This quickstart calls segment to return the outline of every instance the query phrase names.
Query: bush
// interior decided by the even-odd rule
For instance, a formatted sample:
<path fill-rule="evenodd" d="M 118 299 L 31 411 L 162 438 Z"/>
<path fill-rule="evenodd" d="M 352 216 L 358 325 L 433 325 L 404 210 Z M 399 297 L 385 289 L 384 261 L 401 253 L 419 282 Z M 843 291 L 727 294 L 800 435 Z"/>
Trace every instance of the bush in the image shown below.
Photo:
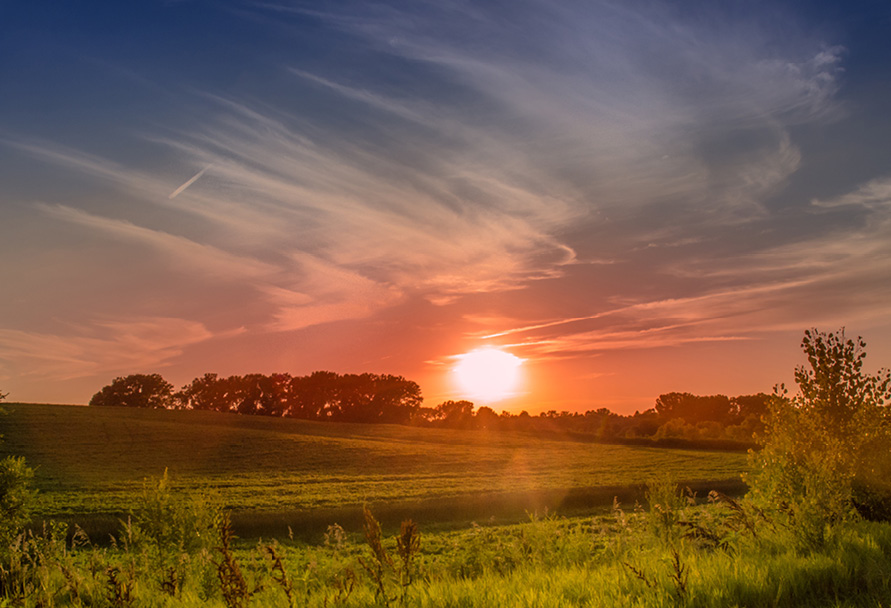
<path fill-rule="evenodd" d="M 647 518 L 652 532 L 657 536 L 666 540 L 671 540 L 677 537 L 679 533 L 679 524 L 682 519 L 683 511 L 689 502 L 676 482 L 670 475 L 662 475 L 648 480 L 646 490 L 646 497 L 649 509 Z"/>
<path fill-rule="evenodd" d="M 14 540 L 18 536 L 29 519 L 30 511 L 33 495 L 31 484 L 33 477 L 33 470 L 25 465 L 25 459 L 21 457 L 7 457 L 0 461 L 0 556 L 5 558 L 10 546 Z"/>
<path fill-rule="evenodd" d="M 131 513 L 127 532 L 134 545 L 151 548 L 165 554 L 195 553 L 203 549 L 210 549 L 215 545 L 215 532 L 222 517 L 222 510 L 206 497 L 198 495 L 184 498 L 172 492 L 166 469 L 161 479 L 145 481 L 140 507 Z"/>
<path fill-rule="evenodd" d="M 888 445 L 891 438 L 891 420 L 884 404 L 891 395 L 891 373 L 882 369 L 875 375 L 867 375 L 862 370 L 866 342 L 845 339 L 844 330 L 828 334 L 807 330 L 801 343 L 810 367 L 799 366 L 794 373 L 800 392 L 792 398 L 787 398 L 784 387 L 779 386 L 769 408 L 762 450 L 751 454 L 753 472 L 748 479 L 755 499 L 785 515 L 787 524 L 804 546 L 818 546 L 825 542 L 827 527 L 858 515 L 858 505 L 872 510 L 881 482 L 889 471 Z"/>

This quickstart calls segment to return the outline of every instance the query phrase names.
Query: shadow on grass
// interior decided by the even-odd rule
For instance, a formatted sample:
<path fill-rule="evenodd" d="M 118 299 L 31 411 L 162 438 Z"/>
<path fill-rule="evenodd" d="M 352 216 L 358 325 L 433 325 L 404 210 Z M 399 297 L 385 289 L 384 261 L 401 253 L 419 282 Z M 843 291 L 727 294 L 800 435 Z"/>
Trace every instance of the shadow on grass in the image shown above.
<path fill-rule="evenodd" d="M 456 528 L 467 527 L 472 521 L 510 524 L 528 520 L 529 514 L 546 512 L 567 516 L 582 516 L 607 511 L 615 500 L 628 507 L 645 501 L 645 486 L 641 485 L 613 486 L 531 492 L 489 493 L 408 501 L 376 502 L 368 504 L 386 531 L 398 530 L 401 521 L 411 518 L 427 527 Z M 328 526 L 336 522 L 349 532 L 361 532 L 363 519 L 362 504 L 307 510 L 233 511 L 231 515 L 232 526 L 237 536 L 243 539 L 292 537 L 310 543 L 319 543 Z M 79 525 L 95 544 L 109 544 L 112 535 L 120 534 L 121 520 L 126 520 L 127 514 L 111 513 L 60 516 L 55 520 Z M 740 479 L 731 479 L 679 483 L 683 487 L 688 487 L 703 500 L 711 489 L 731 496 L 741 496 L 747 489 Z"/>

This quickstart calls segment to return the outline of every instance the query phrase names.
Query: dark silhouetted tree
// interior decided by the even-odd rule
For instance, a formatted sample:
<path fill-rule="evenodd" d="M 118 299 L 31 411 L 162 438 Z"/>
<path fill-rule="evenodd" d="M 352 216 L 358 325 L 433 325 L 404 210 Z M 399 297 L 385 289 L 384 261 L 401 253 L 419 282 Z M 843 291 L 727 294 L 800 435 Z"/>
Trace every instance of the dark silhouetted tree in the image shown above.
<path fill-rule="evenodd" d="M 701 422 L 710 421 L 726 424 L 734 418 L 736 412 L 735 405 L 731 399 L 723 395 L 699 396 L 688 393 L 680 393 L 674 392 L 660 395 L 655 404 L 655 412 L 664 420 L 669 420 L 675 418 L 683 418 L 686 422 L 694 424 Z"/>
<path fill-rule="evenodd" d="M 229 397 L 234 406 L 234 410 L 241 414 L 275 416 L 281 416 L 288 407 L 289 395 L 291 388 L 291 377 L 286 374 L 273 374 L 268 376 L 261 374 L 249 374 L 244 376 L 234 376 L 227 378 Z"/>
<path fill-rule="evenodd" d="M 185 386 L 174 396 L 179 407 L 197 410 L 205 410 L 228 411 L 230 406 L 227 383 L 215 373 L 206 373 L 203 377 L 196 378 L 189 384 Z"/>
<path fill-rule="evenodd" d="M 335 388 L 327 405 L 328 419 L 340 421 L 371 423 L 390 423 L 407 424 L 422 403 L 420 387 L 415 383 L 400 376 L 370 374 L 366 373 L 361 375 L 351 374 L 329 378 Z"/>
<path fill-rule="evenodd" d="M 337 397 L 337 386 L 338 374 L 327 371 L 317 371 L 308 376 L 296 377 L 292 379 L 291 388 L 290 407 L 287 412 L 287 416 L 304 419 L 329 419 L 331 409 L 335 404 Z"/>
<path fill-rule="evenodd" d="M 173 386 L 159 374 L 136 374 L 123 377 L 115 378 L 110 385 L 105 386 L 90 399 L 89 406 L 112 406 L 150 408 L 158 409 L 170 407 L 172 403 L 173 392 Z"/>
<path fill-rule="evenodd" d="M 418 384 L 400 376 L 386 375 L 379 375 L 374 377 L 372 404 L 373 410 L 376 414 L 379 422 L 398 424 L 408 424 L 423 402 L 421 390 Z"/>
<path fill-rule="evenodd" d="M 328 415 L 331 420 L 366 423 L 378 421 L 379 413 L 374 406 L 373 400 L 374 394 L 375 377 L 371 374 L 345 374 L 335 378 L 335 398 L 328 406 Z"/>
<path fill-rule="evenodd" d="M 423 406 L 419 406 L 415 411 L 410 422 L 410 424 L 418 426 L 428 426 L 436 420 L 436 413 L 435 408 Z"/>
<path fill-rule="evenodd" d="M 737 417 L 740 422 L 745 421 L 748 417 L 753 417 L 757 420 L 766 415 L 767 415 L 772 396 L 765 393 L 759 393 L 752 395 L 746 395 L 738 396 L 733 398 Z"/>
<path fill-rule="evenodd" d="M 475 427 L 482 429 L 496 429 L 499 425 L 499 417 L 492 408 L 485 406 L 481 406 L 477 411 L 475 415 Z"/>
<path fill-rule="evenodd" d="M 448 400 L 436 406 L 435 411 L 436 419 L 443 425 L 450 428 L 470 428 L 473 423 L 473 413 L 474 405 L 472 402 L 464 400 L 456 401 Z"/>

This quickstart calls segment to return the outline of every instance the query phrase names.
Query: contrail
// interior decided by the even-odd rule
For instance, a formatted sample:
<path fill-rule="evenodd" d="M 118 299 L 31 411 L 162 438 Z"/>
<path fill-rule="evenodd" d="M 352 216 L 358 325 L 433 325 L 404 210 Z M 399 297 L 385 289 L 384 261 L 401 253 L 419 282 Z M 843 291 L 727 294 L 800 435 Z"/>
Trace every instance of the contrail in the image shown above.
<path fill-rule="evenodd" d="M 178 196 L 180 194 L 199 179 L 207 170 L 211 168 L 212 163 L 201 170 L 191 178 L 170 194 L 168 198 L 171 200 Z"/>

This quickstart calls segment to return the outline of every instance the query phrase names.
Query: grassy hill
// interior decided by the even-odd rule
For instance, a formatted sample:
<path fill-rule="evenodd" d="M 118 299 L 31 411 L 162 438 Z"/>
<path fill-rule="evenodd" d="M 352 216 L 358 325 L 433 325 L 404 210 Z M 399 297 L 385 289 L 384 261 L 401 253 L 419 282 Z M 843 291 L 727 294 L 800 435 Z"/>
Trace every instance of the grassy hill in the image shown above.
<path fill-rule="evenodd" d="M 506 497 L 526 507 L 555 506 L 574 496 L 580 499 L 605 486 L 609 495 L 620 487 L 643 483 L 653 475 L 667 473 L 683 481 L 736 479 L 746 463 L 744 454 L 586 443 L 558 437 L 539 438 L 528 434 L 419 428 L 385 425 L 340 424 L 192 411 L 141 410 L 7 403 L 0 419 L 0 455 L 23 455 L 36 470 L 36 482 L 40 492 L 39 515 L 125 512 L 137 503 L 145 478 L 161 476 L 166 468 L 177 486 L 188 492 L 210 491 L 235 511 L 267 511 L 322 510 L 370 502 L 376 505 L 416 500 L 447 510 L 469 500 L 494 509 Z"/>

